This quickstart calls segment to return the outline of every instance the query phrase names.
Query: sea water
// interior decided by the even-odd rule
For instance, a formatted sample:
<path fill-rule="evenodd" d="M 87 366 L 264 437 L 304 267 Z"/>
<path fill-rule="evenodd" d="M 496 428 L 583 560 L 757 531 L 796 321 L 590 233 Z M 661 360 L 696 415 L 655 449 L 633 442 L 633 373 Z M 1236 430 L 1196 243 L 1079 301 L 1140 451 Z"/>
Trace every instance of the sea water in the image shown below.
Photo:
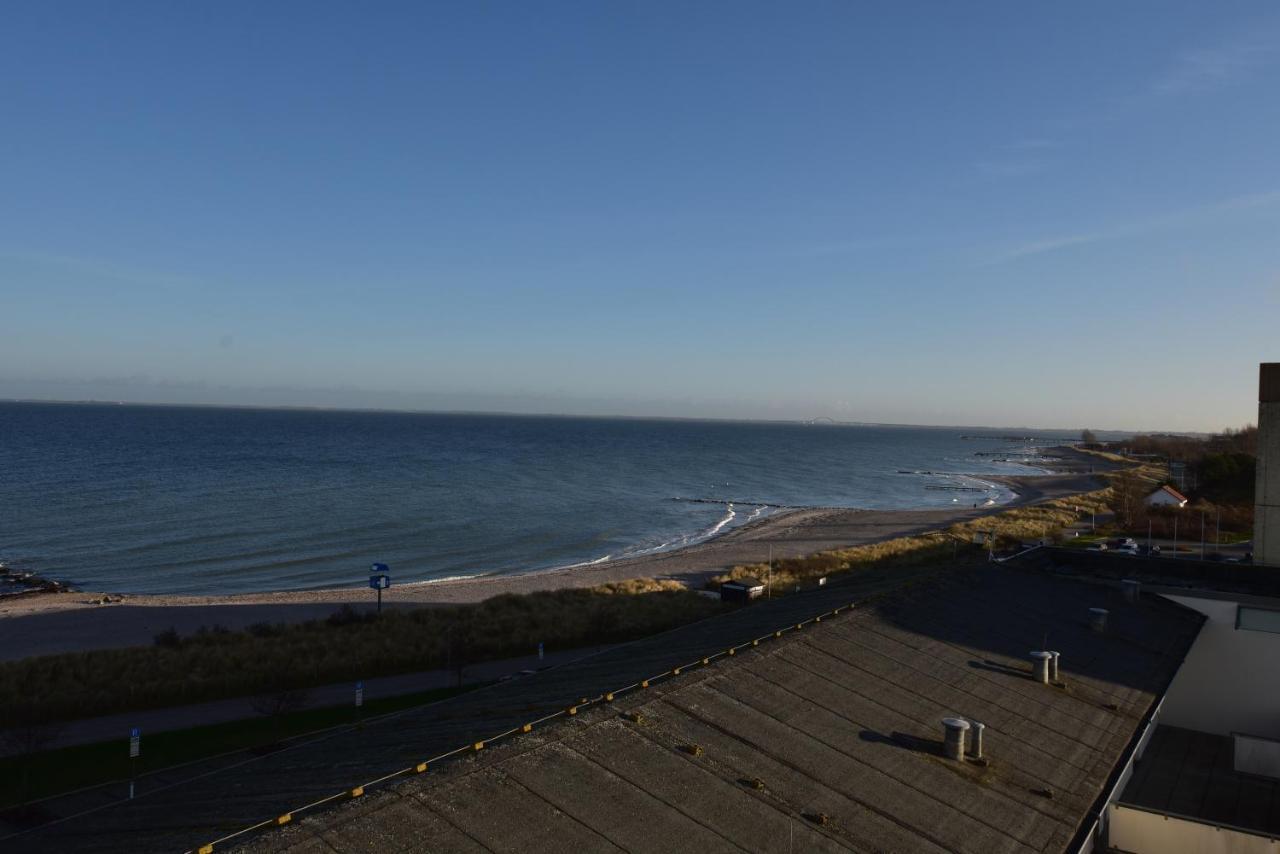
<path fill-rule="evenodd" d="M 1006 430 L 773 423 L 0 402 L 0 562 L 91 590 L 209 594 L 348 586 L 362 583 L 372 562 L 388 563 L 394 583 L 533 571 L 673 548 L 707 539 L 786 507 L 923 508 L 1007 501 L 1012 495 L 982 475 L 1032 473 L 1040 448 L 1072 434 L 1035 431 L 1039 442 L 1009 441 Z"/>

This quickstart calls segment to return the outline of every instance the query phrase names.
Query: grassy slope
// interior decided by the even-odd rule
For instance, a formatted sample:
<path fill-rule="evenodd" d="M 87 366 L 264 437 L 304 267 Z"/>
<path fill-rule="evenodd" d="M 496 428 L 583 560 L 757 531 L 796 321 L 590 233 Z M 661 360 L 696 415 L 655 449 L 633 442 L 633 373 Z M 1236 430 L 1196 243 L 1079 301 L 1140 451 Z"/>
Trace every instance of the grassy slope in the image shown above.
<path fill-rule="evenodd" d="M 531 654 L 541 641 L 550 650 L 638 639 L 718 613 L 724 606 L 673 583 L 640 580 L 592 588 L 495 597 L 477 605 L 390 611 L 376 618 L 348 612 L 327 620 L 291 625 L 261 625 L 244 632 L 208 631 L 184 639 L 169 634 L 155 646 L 64 654 L 0 663 L 0 729 L 37 721 L 62 720 L 285 690 L 450 666 Z"/>
<path fill-rule="evenodd" d="M 60 793 L 129 778 L 134 771 L 139 775 L 235 751 L 261 749 L 295 737 L 358 723 L 357 711 L 352 705 L 302 711 L 276 717 L 236 721 L 144 736 L 137 768 L 130 769 L 127 738 L 53 750 L 25 756 L 0 758 L 0 809 Z M 480 687 L 472 684 L 463 688 L 447 688 L 367 701 L 361 711 L 365 719 L 440 700 Z"/>

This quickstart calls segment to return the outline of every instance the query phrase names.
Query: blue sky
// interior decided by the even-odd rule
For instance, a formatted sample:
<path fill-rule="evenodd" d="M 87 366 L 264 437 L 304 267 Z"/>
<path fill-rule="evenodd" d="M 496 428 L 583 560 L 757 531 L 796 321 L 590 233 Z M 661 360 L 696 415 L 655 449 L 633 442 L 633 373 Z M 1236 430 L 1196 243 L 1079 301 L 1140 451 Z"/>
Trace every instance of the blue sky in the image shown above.
<path fill-rule="evenodd" d="M 1257 362 L 1280 360 L 1280 10 L 1274 3 L 420 3 L 13 3 L 0 10 L 0 397 L 459 409 L 1074 427 L 1213 430 L 1255 419 Z"/>

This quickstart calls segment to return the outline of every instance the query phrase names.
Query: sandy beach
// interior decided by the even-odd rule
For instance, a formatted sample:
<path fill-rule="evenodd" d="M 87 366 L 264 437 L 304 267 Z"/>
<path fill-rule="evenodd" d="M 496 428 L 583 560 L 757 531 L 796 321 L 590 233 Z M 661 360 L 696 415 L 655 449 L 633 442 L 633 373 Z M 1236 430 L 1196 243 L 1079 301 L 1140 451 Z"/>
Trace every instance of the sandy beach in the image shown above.
<path fill-rule="evenodd" d="M 711 576 L 735 565 L 765 561 L 771 551 L 775 558 L 804 556 L 820 551 L 863 544 L 929 531 L 1013 507 L 1096 489 L 1101 482 L 1090 473 L 1107 467 L 1104 462 L 1068 449 L 1056 449 L 1055 474 L 984 478 L 1005 484 L 1018 495 L 1011 503 L 976 509 L 959 503 L 955 508 L 920 510 L 791 509 L 782 511 L 708 541 L 677 550 L 555 570 L 393 586 L 384 596 L 384 607 L 410 607 L 477 602 L 496 595 L 589 586 L 635 578 L 670 578 L 697 587 Z M 124 595 L 111 604 L 95 604 L 105 593 L 79 591 L 28 595 L 0 602 L 0 660 L 90 649 L 152 644 L 155 634 L 172 627 L 183 635 L 214 624 L 237 630 L 256 623 L 292 622 L 324 618 L 344 604 L 368 610 L 374 606 L 374 592 L 364 587 L 217 596 Z"/>

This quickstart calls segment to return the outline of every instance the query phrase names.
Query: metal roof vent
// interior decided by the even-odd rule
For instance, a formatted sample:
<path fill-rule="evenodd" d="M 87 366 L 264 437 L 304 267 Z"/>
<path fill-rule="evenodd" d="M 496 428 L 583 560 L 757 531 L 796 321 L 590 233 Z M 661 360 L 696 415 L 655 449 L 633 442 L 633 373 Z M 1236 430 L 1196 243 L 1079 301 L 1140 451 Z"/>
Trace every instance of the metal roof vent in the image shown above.
<path fill-rule="evenodd" d="M 1089 609 L 1089 620 L 1091 629 L 1096 632 L 1101 633 L 1106 632 L 1109 613 L 1107 609 L 1095 607 Z"/>
<path fill-rule="evenodd" d="M 1051 663 L 1053 657 L 1052 653 L 1045 651 L 1032 651 L 1030 655 L 1033 665 L 1033 678 L 1038 682 L 1042 684 L 1049 684 Z"/>
<path fill-rule="evenodd" d="M 1049 681 L 1056 684 L 1060 681 L 1059 672 L 1059 667 L 1060 653 L 1057 651 L 1050 651 L 1051 658 L 1049 665 Z"/>
<path fill-rule="evenodd" d="M 1132 603 L 1139 600 L 1141 589 L 1140 581 L 1133 579 L 1123 579 L 1121 582 L 1122 591 L 1126 600 Z"/>
<path fill-rule="evenodd" d="M 944 755 L 954 760 L 962 760 L 966 750 L 966 739 L 967 733 L 970 728 L 970 723 L 962 718 L 954 717 L 947 717 L 942 720 L 944 727 Z"/>
<path fill-rule="evenodd" d="M 985 728 L 985 724 L 977 721 L 969 721 L 971 729 L 969 739 L 968 755 L 974 759 L 983 759 L 983 735 Z"/>

